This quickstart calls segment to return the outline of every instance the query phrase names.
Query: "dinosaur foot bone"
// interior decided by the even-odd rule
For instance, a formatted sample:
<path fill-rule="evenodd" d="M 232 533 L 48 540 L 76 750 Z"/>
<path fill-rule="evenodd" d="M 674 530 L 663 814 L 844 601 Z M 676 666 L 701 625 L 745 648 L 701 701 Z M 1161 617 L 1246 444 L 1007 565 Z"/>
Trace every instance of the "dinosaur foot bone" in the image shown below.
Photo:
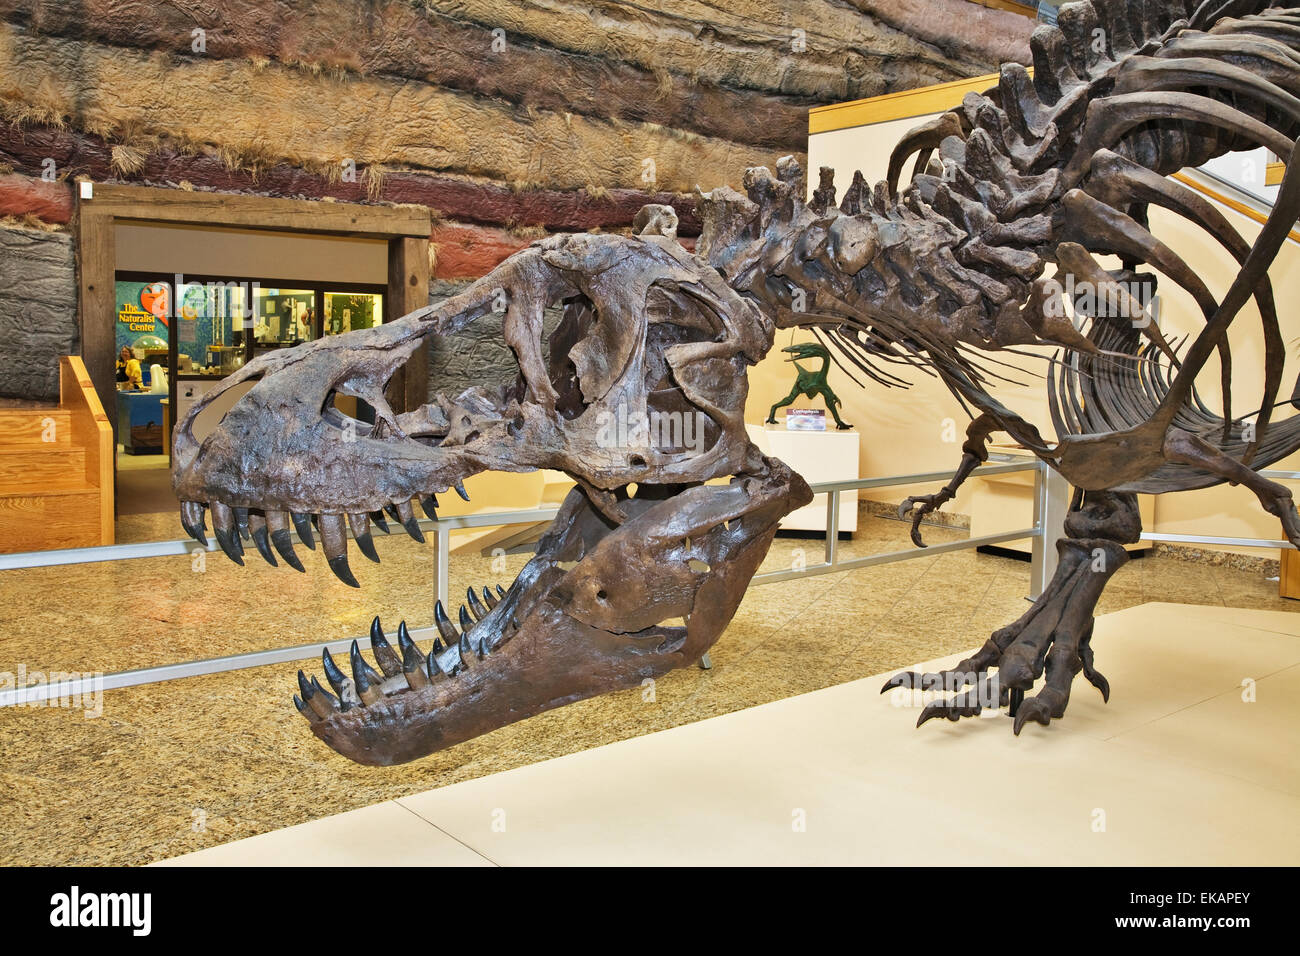
<path fill-rule="evenodd" d="M 1060 562 L 1048 588 L 1019 620 L 995 632 L 980 650 L 951 669 L 935 673 L 902 672 L 885 683 L 882 693 L 900 689 L 961 692 L 926 703 L 917 721 L 917 727 L 938 716 L 955 721 L 1009 704 L 1011 691 L 1029 692 L 1045 674 L 1042 690 L 1020 702 L 1012 729 L 1017 736 L 1029 720 L 1045 725 L 1065 714 L 1074 678 L 1079 672 L 1109 700 L 1109 683 L 1095 667 L 1092 647 L 1093 613 L 1107 581 L 1129 558 L 1122 544 L 1138 539 L 1135 496 L 1101 492 L 1087 495 L 1083 507 L 1067 519 L 1067 535 L 1057 542 Z"/>

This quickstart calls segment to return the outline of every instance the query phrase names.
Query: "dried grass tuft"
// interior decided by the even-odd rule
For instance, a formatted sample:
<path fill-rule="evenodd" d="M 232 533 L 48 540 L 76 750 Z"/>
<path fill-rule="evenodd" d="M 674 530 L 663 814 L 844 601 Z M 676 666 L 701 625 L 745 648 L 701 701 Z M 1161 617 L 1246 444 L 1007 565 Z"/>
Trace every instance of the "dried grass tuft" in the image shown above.
<path fill-rule="evenodd" d="M 382 194 L 383 185 L 389 171 L 382 164 L 371 164 L 366 167 L 363 177 L 366 188 L 367 198 L 376 202 Z"/>
<path fill-rule="evenodd" d="M 127 145 L 114 145 L 111 150 L 111 166 L 118 175 L 124 177 L 130 177 L 140 172 L 144 168 L 147 157 L 147 153 L 135 147 Z"/>
<path fill-rule="evenodd" d="M 41 219 L 33 214 L 27 213 L 20 217 L 6 216 L 0 219 L 0 228 L 25 230 L 52 233 L 69 231 L 67 226 L 51 223 Z"/>

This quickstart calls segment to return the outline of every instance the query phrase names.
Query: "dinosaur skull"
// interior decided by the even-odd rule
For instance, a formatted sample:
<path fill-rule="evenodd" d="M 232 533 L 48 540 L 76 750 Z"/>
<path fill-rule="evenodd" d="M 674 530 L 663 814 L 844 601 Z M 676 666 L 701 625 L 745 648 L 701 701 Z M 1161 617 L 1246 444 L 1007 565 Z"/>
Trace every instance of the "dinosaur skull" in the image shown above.
<path fill-rule="evenodd" d="M 378 671 L 353 647 L 349 677 L 324 654 L 325 674 L 335 693 L 301 674 L 298 706 L 317 735 L 342 754 L 367 765 L 408 761 L 558 705 L 645 680 L 699 659 L 727 625 L 782 516 L 811 498 L 806 485 L 783 465 L 761 455 L 744 434 L 745 370 L 772 346 L 773 325 L 762 312 L 672 239 L 666 215 L 649 215 L 643 236 L 557 236 L 535 243 L 450 300 L 376 328 L 327 338 L 258 358 L 210 392 L 176 427 L 173 480 L 187 531 L 205 541 L 205 507 L 223 551 L 241 564 L 245 537 L 273 564 L 273 549 L 299 570 L 290 528 L 311 546 L 314 525 L 332 569 L 346 583 L 357 586 L 348 561 L 348 530 L 364 554 L 374 555 L 368 526 L 387 511 L 419 539 L 413 500 L 434 516 L 437 496 L 483 470 L 561 469 L 576 482 L 548 534 L 509 590 L 471 596 L 456 625 L 437 607 L 440 639 L 424 654 L 401 627 L 395 650 L 377 625 L 371 633 Z M 518 361 L 519 375 L 513 386 L 436 396 L 419 409 L 396 415 L 384 395 L 390 378 L 429 335 L 453 335 L 476 317 L 503 310 L 503 336 Z M 219 396 L 236 387 L 247 389 L 201 441 L 193 426 Z M 352 420 L 333 405 L 338 394 L 357 396 L 374 411 L 374 423 Z M 544 309 L 562 307 L 560 325 L 543 340 Z"/>

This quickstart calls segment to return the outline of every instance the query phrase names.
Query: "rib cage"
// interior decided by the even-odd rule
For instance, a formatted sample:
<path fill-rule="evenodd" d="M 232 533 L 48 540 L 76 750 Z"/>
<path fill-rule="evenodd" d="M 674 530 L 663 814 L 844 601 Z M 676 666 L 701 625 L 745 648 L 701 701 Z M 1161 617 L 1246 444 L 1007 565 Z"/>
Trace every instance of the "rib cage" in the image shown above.
<path fill-rule="evenodd" d="M 921 216 L 965 235 L 951 246 L 959 268 L 976 268 L 1024 303 L 1032 276 L 1059 258 L 1062 243 L 1075 243 L 1094 255 L 1119 254 L 1127 274 L 1153 267 L 1194 294 L 1204 313 L 1205 327 L 1170 353 L 1109 321 L 1095 320 L 1083 329 L 1089 348 L 1008 322 L 1005 302 L 985 295 L 981 316 L 954 315 L 951 336 L 936 338 L 931 324 L 910 342 L 940 373 L 958 398 L 997 418 L 1013 436 L 1041 455 L 1050 456 L 1050 443 L 994 400 L 984 388 L 985 373 L 969 349 L 997 350 L 1037 342 L 1064 346 L 1046 373 L 1052 418 L 1061 440 L 1131 431 L 1153 422 L 1190 431 L 1255 469 L 1300 450 L 1300 416 L 1272 424 L 1285 355 L 1266 270 L 1300 209 L 1300 197 L 1284 186 L 1264 231 L 1252 248 L 1217 214 L 1175 182 L 1151 180 L 1224 154 L 1261 145 L 1288 159 L 1300 132 L 1300 9 L 1272 9 L 1266 0 L 1086 0 L 1062 6 L 1057 27 L 1040 26 L 1031 39 L 1034 73 L 1015 63 L 1003 66 L 997 87 L 911 132 L 892 153 L 886 182 L 871 195 L 857 179 L 840 210 L 853 216 L 869 204 L 893 221 Z M 1166 207 L 1209 230 L 1241 267 L 1233 288 L 1220 303 L 1185 264 L 1146 232 L 1146 209 L 1152 204 Z M 1262 315 L 1266 363 L 1253 443 L 1245 440 L 1245 418 L 1232 415 L 1227 327 L 1252 294 Z M 1211 486 L 1223 480 L 1194 466 L 1166 464 L 1144 479 L 1116 489 L 1155 493 Z M 818 330 L 861 366 L 881 353 L 862 347 L 864 337 L 883 328 L 877 315 Z M 1212 411 L 1195 391 L 1195 382 L 1215 349 L 1221 359 L 1224 408 Z M 914 155 L 912 182 L 899 194 L 899 177 Z"/>

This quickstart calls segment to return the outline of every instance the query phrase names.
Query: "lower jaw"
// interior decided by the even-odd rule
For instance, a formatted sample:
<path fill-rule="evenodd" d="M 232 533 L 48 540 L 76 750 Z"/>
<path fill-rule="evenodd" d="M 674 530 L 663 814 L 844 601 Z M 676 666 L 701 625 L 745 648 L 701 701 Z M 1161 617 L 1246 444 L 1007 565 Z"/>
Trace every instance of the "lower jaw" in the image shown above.
<path fill-rule="evenodd" d="M 420 691 L 410 691 L 385 699 L 381 704 L 311 724 L 314 734 L 339 754 L 363 765 L 386 766 L 404 763 L 424 757 L 546 711 L 616 690 L 632 688 L 694 661 L 704 652 L 686 651 L 686 627 L 655 627 L 633 635 L 611 635 L 575 621 L 551 605 L 522 626 L 506 645 L 480 659 L 473 660 L 465 671 Z M 623 644 L 618 655 L 584 655 L 577 651 L 598 642 Z"/>
<path fill-rule="evenodd" d="M 728 626 L 785 513 L 813 497 L 804 483 L 780 464 L 768 461 L 770 472 L 763 480 L 746 478 L 724 486 L 696 486 L 671 497 L 622 502 L 634 512 L 630 520 L 612 528 L 580 490 L 571 492 L 541 546 L 500 602 L 460 635 L 445 620 L 438 626 L 449 642 L 441 669 L 426 669 L 434 683 L 408 690 L 401 676 L 388 678 L 402 688 L 379 698 L 369 689 L 369 702 L 310 721 L 313 733 L 341 755 L 365 765 L 393 765 L 415 760 L 559 706 L 616 690 L 631 688 L 698 661 Z M 689 554 L 704 559 L 705 572 L 690 570 Z M 627 634 L 618 627 L 630 624 L 644 629 Z M 684 616 L 684 626 L 667 625 L 677 615 Z"/>

